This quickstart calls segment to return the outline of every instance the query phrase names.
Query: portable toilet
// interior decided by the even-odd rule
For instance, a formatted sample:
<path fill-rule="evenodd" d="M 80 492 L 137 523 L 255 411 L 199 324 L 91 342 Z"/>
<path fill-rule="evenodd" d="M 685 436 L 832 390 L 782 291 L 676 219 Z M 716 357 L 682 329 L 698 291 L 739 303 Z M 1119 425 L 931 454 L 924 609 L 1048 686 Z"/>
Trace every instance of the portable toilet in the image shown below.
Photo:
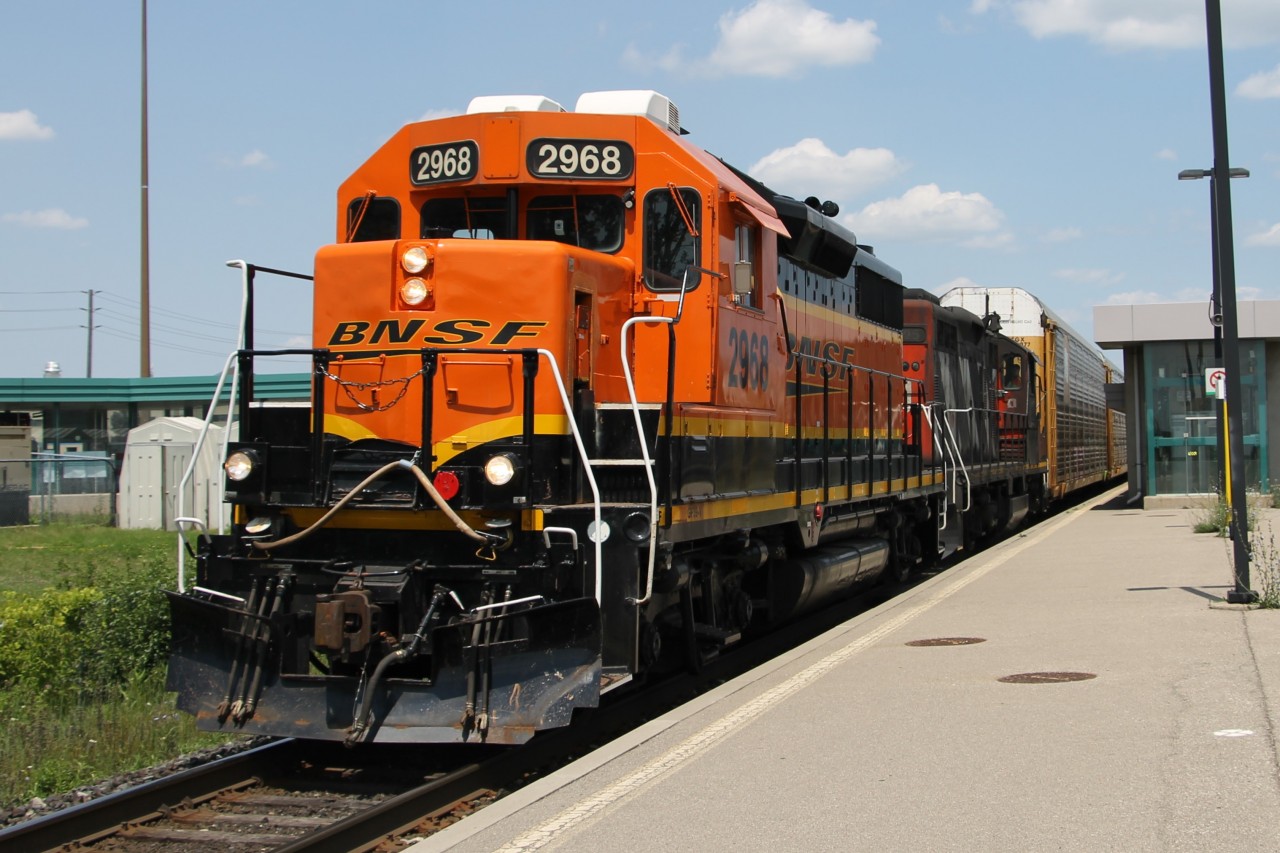
<path fill-rule="evenodd" d="M 181 516 L 200 518 L 210 529 L 217 529 L 230 518 L 222 499 L 222 453 L 225 430 L 223 426 L 210 425 L 198 453 L 196 447 L 204 422 L 195 417 L 167 417 L 153 420 L 129 431 L 120 476 L 119 502 L 119 524 L 121 528 L 177 529 L 176 520 L 179 516 L 178 494 L 184 474 L 195 454 L 196 463 L 186 490 Z"/>

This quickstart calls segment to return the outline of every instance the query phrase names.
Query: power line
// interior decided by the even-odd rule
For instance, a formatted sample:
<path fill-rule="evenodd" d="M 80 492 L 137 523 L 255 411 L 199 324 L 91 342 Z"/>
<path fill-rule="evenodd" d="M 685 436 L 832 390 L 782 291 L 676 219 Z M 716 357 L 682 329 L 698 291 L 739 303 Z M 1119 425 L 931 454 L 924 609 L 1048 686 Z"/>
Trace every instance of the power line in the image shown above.
<path fill-rule="evenodd" d="M 152 313 L 165 315 L 177 319 L 187 320 L 205 326 L 215 326 L 239 330 L 239 324 L 214 321 L 204 318 L 159 308 L 152 306 Z M 135 300 L 131 300 L 104 293 L 103 298 L 109 301 L 124 305 L 131 308 L 137 308 L 139 303 Z M 264 328 L 255 326 L 255 332 L 260 333 L 284 335 L 297 335 L 303 333 L 296 330 L 285 330 Z"/>
<path fill-rule="evenodd" d="M 45 290 L 39 291 L 0 291 L 0 295 L 57 295 L 83 293 L 82 291 L 55 290 L 53 291 Z"/>

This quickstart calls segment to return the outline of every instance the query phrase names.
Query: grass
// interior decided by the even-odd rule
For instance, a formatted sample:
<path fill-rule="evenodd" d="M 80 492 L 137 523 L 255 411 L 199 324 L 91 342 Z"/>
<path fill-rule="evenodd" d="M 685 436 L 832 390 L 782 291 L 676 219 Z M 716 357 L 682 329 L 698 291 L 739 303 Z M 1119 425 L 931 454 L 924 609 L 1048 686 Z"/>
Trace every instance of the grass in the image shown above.
<path fill-rule="evenodd" d="M 17 807 L 36 797 L 69 792 L 121 773 L 147 767 L 195 750 L 226 742 L 227 735 L 197 732 L 193 718 L 174 709 L 172 695 L 164 692 L 164 672 L 154 671 L 121 686 L 113 698 L 92 702 L 51 703 L 43 696 L 20 690 L 0 690 L 0 808 Z"/>
<path fill-rule="evenodd" d="M 144 767 L 226 741 L 226 736 L 197 732 L 192 718 L 175 710 L 172 696 L 164 691 L 165 610 L 160 589 L 173 586 L 177 534 L 163 531 L 127 530 L 82 523 L 59 523 L 0 530 L 0 602 L 11 624 L 0 623 L 0 662 L 9 665 L 9 680 L 0 685 L 0 808 L 21 805 L 34 797 L 67 792 L 117 774 Z M 52 604 L 61 601 L 82 603 L 56 624 L 31 615 L 61 612 Z M 62 674 L 69 662 L 81 675 L 39 675 L 41 665 Z M 88 599 L 70 590 L 94 590 Z"/>
<path fill-rule="evenodd" d="M 125 530 L 85 523 L 58 523 L 46 525 L 0 528 L 0 590 L 36 595 L 47 588 L 64 586 L 85 573 L 124 571 L 140 560 L 154 558 L 165 552 L 176 560 L 176 533 L 157 530 Z"/>

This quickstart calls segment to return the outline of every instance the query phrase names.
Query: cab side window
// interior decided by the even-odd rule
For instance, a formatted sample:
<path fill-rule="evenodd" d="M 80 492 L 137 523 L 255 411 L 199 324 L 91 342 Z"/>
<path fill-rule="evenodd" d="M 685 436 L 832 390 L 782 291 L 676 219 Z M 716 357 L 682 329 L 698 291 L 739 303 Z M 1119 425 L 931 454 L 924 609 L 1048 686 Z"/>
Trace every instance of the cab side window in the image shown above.
<path fill-rule="evenodd" d="M 759 228 L 738 222 L 735 226 L 735 257 L 731 272 L 732 286 L 737 305 L 758 309 L 762 308 L 758 250 L 759 244 Z"/>
<path fill-rule="evenodd" d="M 644 281 L 654 291 L 680 291 L 687 272 L 687 290 L 695 289 L 699 279 L 699 272 L 689 269 L 700 265 L 700 247 L 699 243 L 701 198 L 696 190 L 685 188 L 677 191 L 667 188 L 651 190 L 644 199 L 643 251 Z"/>
<path fill-rule="evenodd" d="M 364 196 L 352 200 L 347 207 L 347 222 L 348 242 L 358 242 L 400 239 L 401 214 L 399 202 L 393 197 Z"/>
<path fill-rule="evenodd" d="M 1009 354 L 1004 356 L 1002 366 L 1001 387 L 1007 390 L 1015 390 L 1021 388 L 1023 384 L 1023 371 L 1022 356 L 1017 354 Z"/>

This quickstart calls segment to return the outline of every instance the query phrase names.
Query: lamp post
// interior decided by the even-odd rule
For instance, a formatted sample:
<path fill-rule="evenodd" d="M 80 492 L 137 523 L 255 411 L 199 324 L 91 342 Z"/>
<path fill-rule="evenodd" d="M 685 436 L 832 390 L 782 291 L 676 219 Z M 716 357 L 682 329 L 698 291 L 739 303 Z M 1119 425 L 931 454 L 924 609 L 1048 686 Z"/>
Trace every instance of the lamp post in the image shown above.
<path fill-rule="evenodd" d="M 1232 603 L 1247 604 L 1257 600 L 1257 595 L 1250 587 L 1247 508 L 1243 472 L 1242 394 L 1235 276 L 1229 164 L 1221 10 L 1221 0 L 1205 0 L 1212 132 L 1214 151 L 1211 187 L 1213 194 L 1213 244 L 1219 260 L 1216 281 L 1222 316 L 1223 354 L 1227 400 L 1237 402 L 1226 411 L 1230 490 L 1229 502 L 1234 563 L 1234 588 L 1228 593 L 1227 600 Z"/>

